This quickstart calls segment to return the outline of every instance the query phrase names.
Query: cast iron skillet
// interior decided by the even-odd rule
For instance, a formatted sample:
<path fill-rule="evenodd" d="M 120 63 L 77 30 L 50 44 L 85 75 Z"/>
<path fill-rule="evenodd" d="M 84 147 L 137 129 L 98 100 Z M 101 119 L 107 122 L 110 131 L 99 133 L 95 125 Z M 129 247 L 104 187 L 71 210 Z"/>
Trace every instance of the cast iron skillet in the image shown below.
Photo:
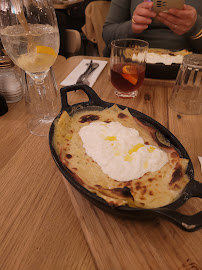
<path fill-rule="evenodd" d="M 189 160 L 187 173 L 190 178 L 190 180 L 179 198 L 172 203 L 163 207 L 151 209 L 133 208 L 126 206 L 116 207 L 112 207 L 105 201 L 103 199 L 92 193 L 78 183 L 71 172 L 67 167 L 63 165 L 56 153 L 53 146 L 54 122 L 62 113 L 65 110 L 71 115 L 80 110 L 101 109 L 99 110 L 110 107 L 114 104 L 106 102 L 100 99 L 93 89 L 85 85 L 73 85 L 65 87 L 60 90 L 62 107 L 61 111 L 52 123 L 49 134 L 49 143 L 51 152 L 54 160 L 59 169 L 70 184 L 92 203 L 102 209 L 120 217 L 138 219 L 147 219 L 159 216 L 167 219 L 175 224 L 182 229 L 188 231 L 196 231 L 202 227 L 202 211 L 201 211 L 194 215 L 190 216 L 184 215 L 176 211 L 175 210 L 185 203 L 190 197 L 198 197 L 202 198 L 202 183 L 200 183 L 194 179 L 194 171 L 192 163 L 188 154 L 182 145 L 172 133 L 158 122 L 146 115 L 140 112 L 130 108 L 128 108 L 131 114 L 136 117 L 141 121 L 157 129 L 171 144 L 178 152 L 180 156 Z M 67 92 L 75 91 L 77 90 L 83 90 L 87 95 L 90 101 L 75 104 L 71 106 L 68 103 L 67 96 Z M 127 106 L 118 105 L 121 109 L 125 109 Z"/>
<path fill-rule="evenodd" d="M 148 63 L 146 65 L 145 77 L 147 78 L 156 79 L 175 80 L 177 76 L 180 66 L 180 64 L 176 64 L 174 63 L 170 65 L 166 65 L 161 63 L 152 64 Z"/>

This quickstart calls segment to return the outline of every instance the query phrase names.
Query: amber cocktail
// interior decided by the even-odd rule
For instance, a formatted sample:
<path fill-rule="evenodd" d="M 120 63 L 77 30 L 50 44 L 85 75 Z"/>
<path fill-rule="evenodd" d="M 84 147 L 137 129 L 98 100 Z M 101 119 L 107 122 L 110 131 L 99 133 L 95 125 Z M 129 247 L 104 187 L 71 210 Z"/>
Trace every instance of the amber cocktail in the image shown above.
<path fill-rule="evenodd" d="M 143 83 L 145 75 L 146 64 L 145 60 L 148 49 L 148 43 L 142 40 L 132 39 L 123 39 L 119 40 L 116 40 L 111 43 L 111 52 L 110 63 L 111 77 L 111 81 L 116 90 L 115 91 L 116 95 L 120 97 L 130 98 L 137 96 L 139 89 Z"/>

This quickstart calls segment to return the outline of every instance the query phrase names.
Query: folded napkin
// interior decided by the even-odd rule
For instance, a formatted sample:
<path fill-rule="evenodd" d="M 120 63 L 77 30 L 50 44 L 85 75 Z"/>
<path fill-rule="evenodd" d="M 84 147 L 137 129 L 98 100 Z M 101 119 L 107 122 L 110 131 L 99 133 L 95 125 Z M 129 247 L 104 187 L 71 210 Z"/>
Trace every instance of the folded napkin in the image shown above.
<path fill-rule="evenodd" d="M 201 173 L 202 171 L 202 157 L 200 156 L 198 156 L 199 161 L 201 165 Z"/>
<path fill-rule="evenodd" d="M 84 59 L 79 63 L 81 64 L 77 65 L 75 69 L 61 82 L 61 86 L 66 86 L 75 84 L 79 76 L 83 73 L 84 73 L 88 66 L 91 60 L 89 59 Z M 88 85 L 91 87 L 93 86 L 97 79 L 100 74 L 108 62 L 107 61 L 99 60 L 93 60 L 93 62 L 99 63 L 99 67 L 96 69 L 89 75 L 88 80 L 90 84 Z"/>

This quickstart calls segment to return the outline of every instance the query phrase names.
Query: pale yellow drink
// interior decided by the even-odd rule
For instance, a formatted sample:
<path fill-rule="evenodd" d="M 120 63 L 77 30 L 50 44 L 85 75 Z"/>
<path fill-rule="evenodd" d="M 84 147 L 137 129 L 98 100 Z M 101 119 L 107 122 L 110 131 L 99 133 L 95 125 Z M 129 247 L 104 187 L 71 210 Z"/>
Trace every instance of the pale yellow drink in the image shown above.
<path fill-rule="evenodd" d="M 1 34 L 2 43 L 6 48 L 8 54 L 11 58 L 18 66 L 24 70 L 29 73 L 38 73 L 47 71 L 53 64 L 55 62 L 59 48 L 59 34 L 57 29 L 49 25 L 31 24 L 33 25 L 29 25 L 29 30 L 27 33 L 22 25 L 7 26 L 6 28 L 2 29 Z M 30 36 L 31 38 L 31 47 L 30 44 Z"/>

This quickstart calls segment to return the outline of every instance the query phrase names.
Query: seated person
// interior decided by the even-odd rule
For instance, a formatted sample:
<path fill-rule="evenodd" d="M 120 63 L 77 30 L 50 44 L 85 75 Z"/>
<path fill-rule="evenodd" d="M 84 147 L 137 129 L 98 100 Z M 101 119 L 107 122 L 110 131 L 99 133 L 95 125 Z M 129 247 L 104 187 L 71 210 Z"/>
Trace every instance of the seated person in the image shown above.
<path fill-rule="evenodd" d="M 104 56 L 109 57 L 110 55 L 110 44 L 112 40 L 126 38 L 134 38 L 146 40 L 149 44 L 150 48 L 160 48 L 174 50 L 179 50 L 186 49 L 193 52 L 202 53 L 202 6 L 199 1 L 189 0 L 185 0 L 185 4 L 183 10 L 175 9 L 171 9 L 167 12 L 156 13 L 152 10 L 153 2 L 145 0 L 112 0 L 109 13 L 103 27 L 103 40 L 105 41 L 106 47 L 103 52 Z"/>

